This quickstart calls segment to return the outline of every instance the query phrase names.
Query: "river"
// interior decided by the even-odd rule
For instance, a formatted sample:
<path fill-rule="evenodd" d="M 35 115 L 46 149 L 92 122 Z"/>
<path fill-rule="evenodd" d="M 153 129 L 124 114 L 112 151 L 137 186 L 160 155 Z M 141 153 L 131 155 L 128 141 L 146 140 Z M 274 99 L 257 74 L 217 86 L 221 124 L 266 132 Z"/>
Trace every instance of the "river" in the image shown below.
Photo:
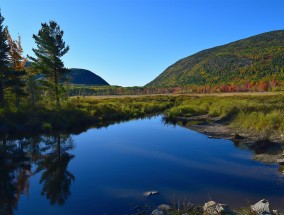
<path fill-rule="evenodd" d="M 279 172 L 277 164 L 266 164 L 252 160 L 254 152 L 245 148 L 239 148 L 230 140 L 209 138 L 205 135 L 182 127 L 166 124 L 162 121 L 162 116 L 143 119 L 130 121 L 111 125 L 105 128 L 91 128 L 79 134 L 28 135 L 24 138 L 4 137 L 0 142 L 0 184 L 1 188 L 0 199 L 0 214 L 32 215 L 61 214 L 131 214 L 132 209 L 141 206 L 150 208 L 161 203 L 166 203 L 170 204 L 187 201 L 200 204 L 213 200 L 223 203 L 227 203 L 233 208 L 246 206 L 266 197 L 274 208 L 284 211 L 284 175 Z M 153 190 L 159 191 L 159 195 L 146 198 L 142 193 Z"/>

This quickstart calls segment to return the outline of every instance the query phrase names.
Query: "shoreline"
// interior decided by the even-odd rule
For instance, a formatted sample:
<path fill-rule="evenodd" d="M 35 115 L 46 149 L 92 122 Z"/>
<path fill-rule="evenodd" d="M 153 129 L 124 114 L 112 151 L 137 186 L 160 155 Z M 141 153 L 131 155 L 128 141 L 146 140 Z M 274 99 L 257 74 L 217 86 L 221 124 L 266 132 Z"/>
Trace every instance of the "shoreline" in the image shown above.
<path fill-rule="evenodd" d="M 176 122 L 181 122 L 181 126 L 197 132 L 201 133 L 205 135 L 209 138 L 218 139 L 224 139 L 232 141 L 235 145 L 239 147 L 248 149 L 253 151 L 254 155 L 252 158 L 254 160 L 269 164 L 278 164 L 277 160 L 283 156 L 284 150 L 284 144 L 281 144 L 282 137 L 275 137 L 268 140 L 262 139 L 258 136 L 254 134 L 241 132 L 241 131 L 230 126 L 227 122 L 223 122 L 217 117 L 210 117 L 206 115 L 200 115 L 202 116 L 184 117 L 176 117 Z M 283 165 L 278 166 L 282 167 L 283 171 L 281 171 L 284 175 L 284 171 Z"/>
<path fill-rule="evenodd" d="M 203 206 L 198 204 L 194 204 L 190 202 L 183 202 L 182 204 L 174 205 L 160 204 L 152 211 L 151 215 L 187 215 L 191 214 L 196 215 L 217 215 L 221 214 L 228 215 L 256 215 L 260 214 L 275 215 L 280 215 L 284 213 L 276 209 L 272 208 L 268 200 L 263 199 L 250 206 L 235 209 L 231 209 L 229 205 L 225 203 L 220 203 L 210 200 L 212 201 L 205 202 Z"/>

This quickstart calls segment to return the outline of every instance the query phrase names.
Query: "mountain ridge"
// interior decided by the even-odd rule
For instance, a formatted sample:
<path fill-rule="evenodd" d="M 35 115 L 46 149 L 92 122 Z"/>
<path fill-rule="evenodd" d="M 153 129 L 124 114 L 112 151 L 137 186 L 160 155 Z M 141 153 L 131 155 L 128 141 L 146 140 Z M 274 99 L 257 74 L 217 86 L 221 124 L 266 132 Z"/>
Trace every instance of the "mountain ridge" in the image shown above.
<path fill-rule="evenodd" d="M 284 30 L 277 30 L 275 31 L 267 32 L 211 48 L 205 49 L 187 57 L 181 59 L 171 65 L 152 81 L 145 86 L 167 87 L 193 85 L 209 85 L 237 83 L 248 81 L 257 81 L 271 78 L 284 81 Z"/>
<path fill-rule="evenodd" d="M 85 85 L 94 85 L 107 86 L 110 84 L 107 82 L 102 78 L 96 74 L 88 70 L 79 68 L 70 68 L 68 74 L 69 77 L 71 77 L 71 82 L 72 84 Z"/>

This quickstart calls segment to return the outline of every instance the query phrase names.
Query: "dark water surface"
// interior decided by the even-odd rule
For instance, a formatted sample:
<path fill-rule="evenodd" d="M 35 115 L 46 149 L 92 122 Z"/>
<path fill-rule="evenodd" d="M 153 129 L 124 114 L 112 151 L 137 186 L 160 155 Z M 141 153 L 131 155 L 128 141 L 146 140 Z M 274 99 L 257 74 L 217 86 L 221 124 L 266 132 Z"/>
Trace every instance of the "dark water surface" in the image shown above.
<path fill-rule="evenodd" d="M 230 140 L 216 139 L 211 139 L 204 135 L 178 126 L 164 125 L 161 117 L 155 117 L 150 119 L 136 120 L 110 126 L 106 128 L 96 129 L 91 129 L 78 135 L 70 135 L 36 136 L 15 141 L 5 140 L 0 141 L 0 214 L 40 215 L 49 214 L 55 215 L 69 214 L 131 214 L 130 209 L 138 205 L 165 203 L 187 199 L 194 203 L 202 203 L 211 200 L 227 203 L 234 207 L 246 206 L 248 202 L 253 203 L 263 198 L 269 199 L 273 208 L 284 210 L 284 175 L 277 171 L 277 165 L 268 165 L 252 160 L 253 152 L 238 148 Z M 153 198 L 144 198 L 143 191 L 156 190 L 161 194 Z"/>

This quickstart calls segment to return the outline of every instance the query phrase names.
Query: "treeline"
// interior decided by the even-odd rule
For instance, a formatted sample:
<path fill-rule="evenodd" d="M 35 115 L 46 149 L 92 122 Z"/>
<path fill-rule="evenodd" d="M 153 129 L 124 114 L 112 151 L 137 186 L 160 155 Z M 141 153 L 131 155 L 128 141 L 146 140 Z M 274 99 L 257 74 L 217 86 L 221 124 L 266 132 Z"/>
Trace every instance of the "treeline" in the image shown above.
<path fill-rule="evenodd" d="M 147 87 L 132 87 L 110 86 L 95 86 L 73 85 L 69 85 L 67 89 L 69 96 L 89 96 L 112 95 L 133 95 L 168 94 L 179 94 L 202 93 L 214 93 L 237 92 L 255 92 L 282 91 L 284 90 L 284 86 L 282 83 L 275 80 L 267 81 L 262 81 L 256 82 L 252 81 L 237 85 L 235 84 L 208 85 L 200 86 L 195 85 L 187 86 L 165 87 L 157 87 L 151 86 Z"/>
<path fill-rule="evenodd" d="M 68 52 L 69 48 L 63 40 L 63 35 L 64 33 L 56 22 L 52 21 L 48 23 L 42 23 L 37 35 L 33 35 L 36 44 L 36 48 L 33 48 L 34 56 L 23 56 L 23 50 L 20 36 L 14 40 L 9 32 L 8 27 L 4 25 L 4 18 L 0 12 L 0 108 L 11 109 L 15 108 L 18 110 L 23 107 L 28 108 L 35 108 L 42 105 L 46 107 L 58 108 L 67 95 L 66 91 L 63 86 L 64 77 L 67 71 L 61 58 L 64 55 Z M 25 67 L 28 61 L 29 67 Z"/>

